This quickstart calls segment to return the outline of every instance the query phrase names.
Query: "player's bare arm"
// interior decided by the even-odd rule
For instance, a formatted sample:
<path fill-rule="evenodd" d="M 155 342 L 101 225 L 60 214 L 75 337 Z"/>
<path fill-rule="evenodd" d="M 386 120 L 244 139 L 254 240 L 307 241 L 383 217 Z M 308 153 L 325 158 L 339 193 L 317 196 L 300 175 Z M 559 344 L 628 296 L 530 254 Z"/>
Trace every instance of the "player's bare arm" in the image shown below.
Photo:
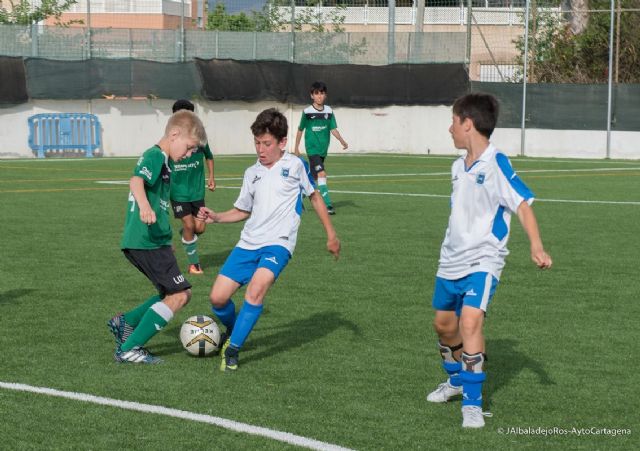
<path fill-rule="evenodd" d="M 549 269 L 552 265 L 552 261 L 551 256 L 546 253 L 542 243 L 536 218 L 532 208 L 526 201 L 523 201 L 518 208 L 517 214 L 522 225 L 530 241 L 531 253 L 531 257 L 534 263 L 541 269 Z"/>
<path fill-rule="evenodd" d="M 342 137 L 337 129 L 332 129 L 334 130 L 331 130 L 332 135 L 337 139 L 338 139 L 342 146 L 344 150 L 348 149 L 348 144 Z"/>
<path fill-rule="evenodd" d="M 294 153 L 296 156 L 300 156 L 299 146 L 301 141 L 302 133 L 304 133 L 300 130 L 298 130 L 296 135 L 295 142 Z"/>
<path fill-rule="evenodd" d="M 206 160 L 206 165 L 207 163 L 209 178 L 208 176 L 207 186 L 210 191 L 215 191 L 216 186 L 214 174 L 214 161 L 212 160 Z"/>
<path fill-rule="evenodd" d="M 316 191 L 311 194 L 309 198 L 316 213 L 325 229 L 327 236 L 327 249 L 334 257 L 337 261 L 341 248 L 341 244 L 338 238 L 335 230 L 333 226 L 324 202 L 320 194 Z"/>
<path fill-rule="evenodd" d="M 245 220 L 250 216 L 250 212 L 245 211 L 235 208 L 235 207 L 225 212 L 217 213 L 210 209 L 206 207 L 201 207 L 198 213 L 197 217 L 202 220 L 204 220 L 207 224 L 216 223 L 232 223 L 239 222 Z"/>
<path fill-rule="evenodd" d="M 143 223 L 150 225 L 156 222 L 156 215 L 149 203 L 144 187 L 144 180 L 140 177 L 136 176 L 132 176 L 130 180 L 130 190 L 140 210 L 140 218 Z"/>

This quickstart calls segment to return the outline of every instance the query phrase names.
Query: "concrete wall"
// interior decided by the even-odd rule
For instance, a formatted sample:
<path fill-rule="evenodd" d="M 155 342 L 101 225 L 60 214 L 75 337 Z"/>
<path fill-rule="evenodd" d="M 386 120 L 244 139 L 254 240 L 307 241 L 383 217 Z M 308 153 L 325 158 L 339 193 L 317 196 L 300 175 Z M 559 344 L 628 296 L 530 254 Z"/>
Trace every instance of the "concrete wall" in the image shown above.
<path fill-rule="evenodd" d="M 136 156 L 157 142 L 162 135 L 174 101 L 166 100 L 93 100 L 89 101 L 34 101 L 11 108 L 0 109 L 0 158 L 34 158 L 28 146 L 28 131 L 27 118 L 34 114 L 48 112 L 78 112 L 96 114 L 101 122 L 103 143 L 101 152 L 102 156 Z M 349 152 L 375 152 L 431 154 L 456 154 L 448 132 L 451 121 L 450 106 L 426 107 L 392 107 L 368 109 L 336 108 L 336 115 L 340 132 L 350 146 Z M 292 151 L 296 131 L 303 105 L 288 105 L 271 102 L 212 102 L 196 101 L 196 111 L 205 124 L 214 154 L 249 154 L 254 152 L 253 141 L 249 128 L 258 113 L 266 108 L 276 106 L 288 117 L 290 124 L 289 147 Z M 606 158 L 606 131 L 541 130 L 532 129 L 526 131 L 526 155 L 536 157 Z M 640 132 L 611 132 L 611 158 L 640 159 Z M 509 155 L 520 155 L 521 133 L 519 129 L 497 129 L 492 137 L 495 144 Z M 330 152 L 343 152 L 338 142 L 334 138 Z"/>

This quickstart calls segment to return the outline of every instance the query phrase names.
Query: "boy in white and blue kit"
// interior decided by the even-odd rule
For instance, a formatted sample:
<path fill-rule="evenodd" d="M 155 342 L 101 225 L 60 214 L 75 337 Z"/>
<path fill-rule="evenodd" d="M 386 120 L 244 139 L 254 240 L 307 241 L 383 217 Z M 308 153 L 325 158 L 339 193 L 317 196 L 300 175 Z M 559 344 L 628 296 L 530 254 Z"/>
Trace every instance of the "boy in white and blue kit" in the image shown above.
<path fill-rule="evenodd" d="M 288 262 L 295 248 L 302 209 L 302 196 L 308 196 L 327 233 L 327 250 L 338 259 L 340 248 L 340 243 L 332 224 L 322 198 L 316 190 L 310 174 L 300 158 L 285 151 L 288 129 L 287 119 L 277 110 L 272 108 L 261 112 L 251 126 L 258 161 L 245 171 L 241 192 L 232 209 L 221 213 L 217 213 L 205 207 L 201 208 L 198 217 L 208 223 L 229 223 L 247 220 L 238 243 L 226 260 L 217 277 L 210 294 L 213 313 L 227 329 L 221 353 L 222 359 L 220 370 L 225 371 L 237 370 L 239 351 L 262 313 L 264 297 Z M 231 297 L 238 289 L 248 283 L 244 302 L 236 317 L 235 305 Z"/>
<path fill-rule="evenodd" d="M 516 213 L 530 241 L 532 261 L 542 270 L 551 267 L 552 259 L 544 250 L 535 216 L 531 204 L 534 199 L 533 194 L 515 173 L 507 156 L 497 150 L 489 140 L 497 122 L 499 108 L 496 98 L 488 94 L 472 93 L 459 98 L 453 105 L 453 120 L 449 129 L 456 149 L 464 149 L 468 152 L 452 164 L 451 214 L 441 250 L 432 303 L 435 310 L 434 326 L 439 338 L 439 347 L 444 369 L 450 378 L 427 396 L 429 402 L 442 403 L 462 393 L 462 427 L 479 428 L 484 426 L 484 416 L 491 415 L 482 411 L 482 386 L 485 379 L 484 364 L 486 359 L 484 338 L 482 328 L 487 308 L 495 292 L 508 252 L 507 246 L 511 215 Z"/>

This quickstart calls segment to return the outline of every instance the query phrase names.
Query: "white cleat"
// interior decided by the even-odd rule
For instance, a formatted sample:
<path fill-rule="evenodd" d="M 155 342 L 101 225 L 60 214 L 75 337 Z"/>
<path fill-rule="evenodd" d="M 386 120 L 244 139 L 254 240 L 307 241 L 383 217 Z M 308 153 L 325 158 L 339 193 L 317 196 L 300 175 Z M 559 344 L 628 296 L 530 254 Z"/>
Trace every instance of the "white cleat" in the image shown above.
<path fill-rule="evenodd" d="M 426 399 L 430 402 L 439 403 L 443 403 L 458 395 L 461 395 L 463 390 L 462 386 L 455 386 L 451 385 L 449 379 L 447 381 L 439 385 L 437 389 L 427 395 Z"/>
<path fill-rule="evenodd" d="M 477 406 L 463 406 L 462 409 L 463 422 L 462 425 L 463 428 L 481 428 L 485 426 L 485 422 L 484 417 L 490 417 L 493 415 L 488 412 L 483 412 L 481 407 Z"/>

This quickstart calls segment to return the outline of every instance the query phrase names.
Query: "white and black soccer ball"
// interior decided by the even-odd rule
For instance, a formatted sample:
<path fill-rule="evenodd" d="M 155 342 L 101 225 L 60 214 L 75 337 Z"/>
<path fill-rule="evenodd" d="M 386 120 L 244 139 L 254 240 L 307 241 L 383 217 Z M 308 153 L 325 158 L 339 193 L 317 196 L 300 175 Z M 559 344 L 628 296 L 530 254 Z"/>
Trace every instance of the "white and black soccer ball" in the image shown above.
<path fill-rule="evenodd" d="M 202 315 L 189 317 L 182 325 L 180 335 L 180 339 L 183 346 L 190 354 L 201 357 L 209 355 L 220 348 L 220 332 L 218 327 L 212 318 Z"/>

